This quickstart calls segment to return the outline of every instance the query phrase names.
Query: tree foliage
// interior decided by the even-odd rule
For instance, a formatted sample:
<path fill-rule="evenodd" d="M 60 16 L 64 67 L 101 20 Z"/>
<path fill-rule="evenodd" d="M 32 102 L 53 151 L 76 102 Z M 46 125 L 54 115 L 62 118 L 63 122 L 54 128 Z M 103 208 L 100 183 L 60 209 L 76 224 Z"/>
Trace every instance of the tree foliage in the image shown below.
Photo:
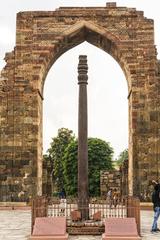
<path fill-rule="evenodd" d="M 89 192 L 91 196 L 99 196 L 100 194 L 100 171 L 103 170 L 107 170 L 112 169 L 112 160 L 113 150 L 108 143 L 103 140 L 96 138 L 89 138 L 88 141 L 88 154 L 89 176 L 88 174 L 89 180 Z"/>
<path fill-rule="evenodd" d="M 122 165 L 124 161 L 128 159 L 128 149 L 126 149 L 120 153 L 117 160 L 116 159 L 117 166 L 121 166 Z"/>
<path fill-rule="evenodd" d="M 54 184 L 59 192 L 64 186 L 68 196 L 69 195 L 77 195 L 77 189 L 78 167 L 78 143 L 72 131 L 66 128 L 62 128 L 58 130 L 57 137 L 52 138 L 52 141 L 50 147 L 47 152 L 48 154 L 43 157 L 51 161 L 52 171 Z M 113 150 L 108 143 L 100 139 L 96 138 L 88 138 L 88 168 L 89 190 L 90 196 L 98 196 L 100 193 L 100 170 L 107 170 L 112 169 L 112 160 Z"/>
<path fill-rule="evenodd" d="M 112 169 L 112 158 L 113 150 L 108 143 L 100 139 L 96 138 L 89 138 L 88 141 L 88 170 L 89 188 L 89 192 L 90 196 L 99 196 L 100 192 L 100 171 L 103 170 L 107 170 Z M 63 162 L 65 188 L 67 192 L 68 195 L 76 195 L 77 193 L 77 186 L 78 164 L 78 145 L 77 141 L 73 140 L 75 141 L 71 141 L 67 148 L 65 149 L 65 153 L 63 158 Z"/>
<path fill-rule="evenodd" d="M 52 138 L 52 141 L 48 150 L 49 158 L 51 159 L 53 167 L 53 178 L 57 187 L 57 190 L 60 191 L 63 187 L 64 183 L 63 166 L 63 156 L 66 148 L 71 141 L 75 139 L 75 136 L 73 135 L 73 131 L 66 128 L 62 128 L 58 130 L 58 134 L 57 137 Z"/>
<path fill-rule="evenodd" d="M 77 192 L 77 187 L 78 181 L 77 183 L 78 169 L 78 144 L 77 140 L 73 141 L 71 141 L 67 148 L 66 147 L 65 152 L 63 157 L 63 161 L 64 177 L 64 186 L 68 196 L 69 195 L 75 196 Z"/>

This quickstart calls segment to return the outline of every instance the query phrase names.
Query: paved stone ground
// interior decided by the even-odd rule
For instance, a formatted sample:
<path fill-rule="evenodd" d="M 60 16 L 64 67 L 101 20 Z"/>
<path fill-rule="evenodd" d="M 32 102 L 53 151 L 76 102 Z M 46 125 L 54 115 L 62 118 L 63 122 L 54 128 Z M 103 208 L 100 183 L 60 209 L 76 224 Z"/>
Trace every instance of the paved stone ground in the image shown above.
<path fill-rule="evenodd" d="M 14 210 L 8 211 L 4 210 L 0 210 L 0 240 L 27 240 L 30 233 L 31 222 L 30 211 Z M 160 240 L 160 233 L 158 233 L 152 234 L 150 231 L 153 218 L 153 212 L 151 211 L 142 211 L 141 214 L 141 224 L 142 240 Z M 101 236 L 71 236 L 70 235 L 69 240 L 101 240 Z M 160 219 L 159 221 L 159 227 L 160 225 Z"/>
<path fill-rule="evenodd" d="M 1 211 L 0 212 L 0 240 L 25 240 L 29 239 L 26 237 L 30 234 L 31 222 L 31 216 L 30 211 L 15 210 L 5 211 L 7 210 L 3 210 Z"/>

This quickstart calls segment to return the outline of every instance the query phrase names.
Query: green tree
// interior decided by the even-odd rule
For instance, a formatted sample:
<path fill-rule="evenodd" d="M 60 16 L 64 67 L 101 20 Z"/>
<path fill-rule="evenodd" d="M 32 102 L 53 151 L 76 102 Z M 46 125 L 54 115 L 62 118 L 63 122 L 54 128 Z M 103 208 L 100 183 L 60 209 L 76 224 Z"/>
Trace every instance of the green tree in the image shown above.
<path fill-rule="evenodd" d="M 66 147 L 63 159 L 64 179 L 65 191 L 66 189 L 67 195 L 70 195 L 75 196 L 77 193 L 77 185 L 78 167 L 78 144 L 77 140 L 72 140 L 74 141 L 71 141 L 67 148 Z"/>
<path fill-rule="evenodd" d="M 52 138 L 52 143 L 51 141 L 50 147 L 47 151 L 52 162 L 53 168 L 53 179 L 55 182 L 56 187 L 57 185 L 57 190 L 60 191 L 64 185 L 63 164 L 63 156 L 66 148 L 71 141 L 75 139 L 75 137 L 72 130 L 70 130 L 66 128 L 61 128 L 58 130 L 58 134 L 57 137 Z"/>
<path fill-rule="evenodd" d="M 89 181 L 89 192 L 91 196 L 99 196 L 100 194 L 100 171 L 103 170 L 107 170 L 112 169 L 112 164 L 113 150 L 107 142 L 103 140 L 96 138 L 89 138 L 88 141 L 88 155 L 89 175 L 88 173 Z"/>
<path fill-rule="evenodd" d="M 107 170 L 112 169 L 112 160 L 113 150 L 108 143 L 100 139 L 96 138 L 89 138 L 88 141 L 88 168 L 89 188 L 89 192 L 90 196 L 99 196 L 100 194 L 100 171 L 103 170 Z M 65 152 L 63 160 L 64 167 L 65 188 L 67 192 L 68 195 L 76 195 L 77 193 L 77 186 L 78 164 L 78 146 L 77 139 L 75 142 L 75 140 L 71 142 L 70 143 L 66 149 Z"/>
<path fill-rule="evenodd" d="M 122 165 L 124 161 L 128 159 L 128 149 L 126 149 L 120 153 L 117 160 L 116 161 L 117 166 L 121 166 Z"/>

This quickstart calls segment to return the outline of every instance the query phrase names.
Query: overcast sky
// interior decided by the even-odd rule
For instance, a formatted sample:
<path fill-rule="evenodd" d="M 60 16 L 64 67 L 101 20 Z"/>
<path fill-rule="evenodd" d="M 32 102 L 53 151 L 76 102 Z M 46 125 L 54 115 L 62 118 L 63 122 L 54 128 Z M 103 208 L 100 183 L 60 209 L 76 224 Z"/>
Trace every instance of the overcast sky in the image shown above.
<path fill-rule="evenodd" d="M 88 77 L 88 133 L 89 137 L 97 137 L 107 141 L 113 148 L 115 152 L 114 157 L 117 157 L 121 151 L 128 147 L 128 107 L 127 94 L 128 96 L 127 82 L 121 69 L 117 62 L 109 55 L 103 51 L 85 42 L 84 43 L 70 50 L 61 56 L 51 68 L 46 79 L 44 91 L 43 128 L 43 142 L 44 152 L 48 149 L 52 138 L 57 135 L 58 128 L 65 127 L 71 129 L 77 136 L 78 124 L 78 96 L 77 73 L 78 56 L 81 54 L 87 55 L 89 68 Z M 45 10 L 51 11 L 61 6 L 105 6 L 107 1 L 99 0 L 24 0 L 6 0 L 1 2 L 0 13 L 0 70 L 4 67 L 5 63 L 3 60 L 6 52 L 12 51 L 15 45 L 16 25 L 16 13 L 20 11 Z M 155 27 L 155 43 L 159 55 L 160 49 L 160 25 L 159 0 L 117 0 L 117 6 L 135 7 L 138 10 L 144 11 L 144 16 L 148 18 L 154 19 Z"/>

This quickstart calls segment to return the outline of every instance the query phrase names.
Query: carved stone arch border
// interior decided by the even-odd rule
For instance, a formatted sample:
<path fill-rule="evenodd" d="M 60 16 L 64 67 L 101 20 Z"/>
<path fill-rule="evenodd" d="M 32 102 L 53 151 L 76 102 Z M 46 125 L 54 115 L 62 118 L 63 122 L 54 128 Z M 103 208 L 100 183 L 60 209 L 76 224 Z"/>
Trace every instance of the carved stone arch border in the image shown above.
<path fill-rule="evenodd" d="M 138 11 L 134 8 L 118 7 L 114 4 L 108 3 L 106 7 L 76 8 L 60 8 L 54 11 L 46 12 L 21 12 L 17 14 L 16 45 L 12 53 L 7 53 L 5 57 L 6 65 L 1 72 L 0 83 L 0 122 L 1 126 L 0 131 L 0 201 L 8 201 L 27 200 L 34 195 L 42 193 L 42 115 L 43 87 L 47 73 L 56 60 L 66 51 L 84 41 L 86 41 L 102 49 L 111 55 L 119 64 L 124 72 L 128 85 L 129 119 L 129 193 L 139 196 L 144 200 L 149 197 L 150 192 L 149 181 L 159 177 L 160 165 L 160 78 L 159 65 L 156 50 L 154 43 L 154 31 L 153 20 L 145 18 L 142 11 Z"/>
<path fill-rule="evenodd" d="M 117 45 L 120 41 L 120 38 L 112 33 L 108 31 L 104 28 L 98 25 L 93 22 L 89 22 L 82 20 L 84 21 L 77 22 L 72 26 L 68 28 L 64 31 L 61 34 L 61 38 L 57 41 L 57 45 L 55 45 L 56 51 L 54 52 L 50 52 L 51 56 L 51 57 L 47 58 L 51 61 L 48 61 L 48 67 L 46 67 L 46 72 L 43 76 L 42 83 L 42 90 L 43 88 L 44 82 L 46 78 L 46 76 L 50 68 L 54 63 L 62 54 L 75 46 L 80 44 L 82 42 L 87 41 L 93 45 L 94 45 L 99 48 L 100 48 L 112 56 L 122 68 L 123 71 L 126 76 L 127 83 L 130 90 L 130 82 L 127 81 L 130 80 L 129 73 L 127 70 L 126 65 L 127 65 L 123 59 L 119 57 L 121 53 L 120 48 L 118 51 Z M 71 40 L 71 38 L 75 37 L 79 37 L 81 31 L 85 32 L 82 37 L 78 39 L 78 41 Z M 96 39 L 93 39 L 89 38 L 89 32 L 96 35 Z"/>

